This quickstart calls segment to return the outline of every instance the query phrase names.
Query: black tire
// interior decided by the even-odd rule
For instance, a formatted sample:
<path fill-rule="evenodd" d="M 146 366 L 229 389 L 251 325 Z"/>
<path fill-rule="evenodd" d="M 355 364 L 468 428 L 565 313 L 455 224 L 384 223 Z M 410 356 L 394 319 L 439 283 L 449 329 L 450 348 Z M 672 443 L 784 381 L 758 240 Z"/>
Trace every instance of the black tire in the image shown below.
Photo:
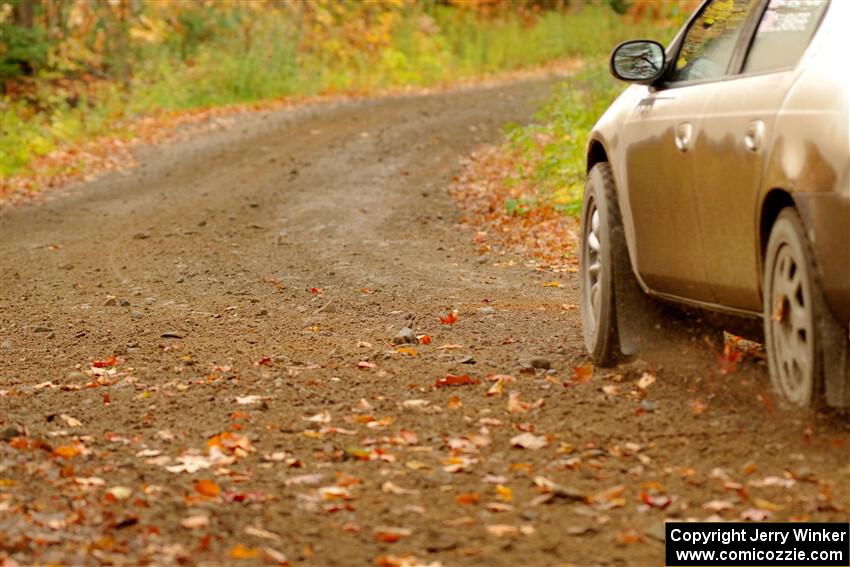
<path fill-rule="evenodd" d="M 787 208 L 780 213 L 771 230 L 765 257 L 763 287 L 763 310 L 766 352 L 772 385 L 788 403 L 802 407 L 822 405 L 825 369 L 835 367 L 829 361 L 826 351 L 829 343 L 837 330 L 831 327 L 838 324 L 825 301 L 813 253 L 802 221 L 794 208 Z"/>
<path fill-rule="evenodd" d="M 617 329 L 615 264 L 618 253 L 622 253 L 622 246 L 618 246 L 618 235 L 622 235 L 622 223 L 617 202 L 616 188 L 611 167 L 609 163 L 598 163 L 590 170 L 585 187 L 581 218 L 580 269 L 580 303 L 585 345 L 595 364 L 606 367 L 617 362 L 621 355 Z"/>

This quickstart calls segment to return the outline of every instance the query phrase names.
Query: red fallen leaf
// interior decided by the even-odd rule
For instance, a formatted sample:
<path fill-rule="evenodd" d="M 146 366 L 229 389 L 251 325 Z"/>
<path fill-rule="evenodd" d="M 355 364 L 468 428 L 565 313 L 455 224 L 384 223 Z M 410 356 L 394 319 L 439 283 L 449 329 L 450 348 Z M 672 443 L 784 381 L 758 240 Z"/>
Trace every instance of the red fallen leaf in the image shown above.
<path fill-rule="evenodd" d="M 222 500 L 226 502 L 262 502 L 273 498 L 268 494 L 260 491 L 248 492 L 237 492 L 229 491 L 221 494 Z"/>
<path fill-rule="evenodd" d="M 466 374 L 458 376 L 456 375 L 447 374 L 445 377 L 437 379 L 435 382 L 434 387 L 439 388 L 451 386 L 474 385 L 480 383 L 480 380 L 473 378 Z"/>
<path fill-rule="evenodd" d="M 221 493 L 221 489 L 217 483 L 211 480 L 207 479 L 203 479 L 196 482 L 194 486 L 195 490 L 199 493 L 205 496 L 210 497 L 218 497 Z"/>
<path fill-rule="evenodd" d="M 428 335 L 423 335 L 418 337 L 418 340 L 420 344 L 427 345 L 431 344 L 432 340 L 430 336 Z"/>
<path fill-rule="evenodd" d="M 720 370 L 722 375 L 727 375 L 733 373 L 737 369 L 737 365 L 741 358 L 742 352 L 738 350 L 736 342 L 727 342 L 724 346 L 723 353 L 720 358 Z"/>
<path fill-rule="evenodd" d="M 453 324 L 457 322 L 458 316 L 456 311 L 451 311 L 445 316 L 440 318 L 440 322 L 443 324 Z"/>
<path fill-rule="evenodd" d="M 665 509 L 672 503 L 672 499 L 670 497 L 663 495 L 654 495 L 644 491 L 641 491 L 639 495 L 640 499 L 648 506 L 654 508 Z"/>
<path fill-rule="evenodd" d="M 379 527 L 374 530 L 373 535 L 373 539 L 378 542 L 393 543 L 397 542 L 401 539 L 410 535 L 412 530 L 402 528 L 386 527 Z"/>
<path fill-rule="evenodd" d="M 310 291 L 311 294 L 316 295 L 320 294 L 322 292 L 321 288 L 311 287 L 309 291 Z"/>
<path fill-rule="evenodd" d="M 770 395 L 764 392 L 758 392 L 757 397 L 766 408 L 768 412 L 771 416 L 775 416 L 775 410 L 772 399 L 771 399 Z"/>
<path fill-rule="evenodd" d="M 456 496 L 455 501 L 458 505 L 464 506 L 478 504 L 480 501 L 480 494 L 474 492 L 470 493 L 466 493 L 460 494 Z"/>
<path fill-rule="evenodd" d="M 106 368 L 115 366 L 120 363 L 120 359 L 115 356 L 111 356 L 104 360 L 94 361 L 91 365 L 95 368 Z"/>
<path fill-rule="evenodd" d="M 255 364 L 258 366 L 272 366 L 273 364 L 271 358 L 267 357 L 263 357 Z"/>
<path fill-rule="evenodd" d="M 103 404 L 106 405 L 110 405 L 111 401 L 110 397 L 108 392 L 103 394 Z"/>

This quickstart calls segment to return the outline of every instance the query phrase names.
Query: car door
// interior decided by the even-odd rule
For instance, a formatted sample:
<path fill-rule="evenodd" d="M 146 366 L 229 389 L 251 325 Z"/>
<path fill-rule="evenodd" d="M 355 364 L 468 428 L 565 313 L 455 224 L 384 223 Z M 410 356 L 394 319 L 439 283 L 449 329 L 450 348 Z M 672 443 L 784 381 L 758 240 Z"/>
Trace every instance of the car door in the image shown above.
<path fill-rule="evenodd" d="M 733 63 L 738 73 L 713 88 L 704 110 L 703 126 L 696 150 L 699 156 L 696 165 L 696 205 L 705 246 L 704 257 L 708 281 L 718 302 L 726 306 L 753 311 L 761 310 L 759 254 L 759 191 L 776 118 L 785 97 L 797 76 L 794 69 L 815 31 L 829 3 L 822 0 L 770 0 L 760 11 L 758 23 L 753 25 L 752 42 L 745 38 L 743 45 L 749 44 L 749 49 L 740 51 Z"/>
<path fill-rule="evenodd" d="M 676 49 L 675 62 L 664 85 L 647 93 L 624 123 L 625 160 L 624 171 L 628 207 L 632 217 L 635 267 L 645 284 L 654 292 L 684 298 L 708 302 L 714 302 L 713 291 L 707 283 L 704 260 L 704 245 L 695 198 L 697 156 L 694 150 L 704 125 L 703 114 L 712 85 L 726 76 L 737 43 L 748 19 L 760 0 L 709 0 L 691 21 Z"/>

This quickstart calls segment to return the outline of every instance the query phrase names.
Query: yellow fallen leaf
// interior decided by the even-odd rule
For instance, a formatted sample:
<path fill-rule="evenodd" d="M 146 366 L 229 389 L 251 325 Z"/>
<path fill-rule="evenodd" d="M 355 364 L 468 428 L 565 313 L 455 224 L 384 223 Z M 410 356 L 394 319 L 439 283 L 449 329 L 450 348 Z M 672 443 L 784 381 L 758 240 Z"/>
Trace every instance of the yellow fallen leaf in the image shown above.
<path fill-rule="evenodd" d="M 513 497 L 511 488 L 500 484 L 501 485 L 497 485 L 495 489 L 500 499 L 506 502 L 512 501 Z"/>

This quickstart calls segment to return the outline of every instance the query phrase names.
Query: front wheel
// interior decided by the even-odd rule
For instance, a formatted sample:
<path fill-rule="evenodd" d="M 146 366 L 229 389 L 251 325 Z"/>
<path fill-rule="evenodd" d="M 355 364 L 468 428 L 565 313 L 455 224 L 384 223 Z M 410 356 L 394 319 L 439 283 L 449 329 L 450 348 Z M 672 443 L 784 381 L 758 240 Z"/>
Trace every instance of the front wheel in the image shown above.
<path fill-rule="evenodd" d="M 595 363 L 603 366 L 613 364 L 620 354 L 616 316 L 614 266 L 614 232 L 621 228 L 621 223 L 612 171 L 609 163 L 598 163 L 590 171 L 585 188 L 581 220 L 580 264 L 580 302 L 585 345 Z"/>

